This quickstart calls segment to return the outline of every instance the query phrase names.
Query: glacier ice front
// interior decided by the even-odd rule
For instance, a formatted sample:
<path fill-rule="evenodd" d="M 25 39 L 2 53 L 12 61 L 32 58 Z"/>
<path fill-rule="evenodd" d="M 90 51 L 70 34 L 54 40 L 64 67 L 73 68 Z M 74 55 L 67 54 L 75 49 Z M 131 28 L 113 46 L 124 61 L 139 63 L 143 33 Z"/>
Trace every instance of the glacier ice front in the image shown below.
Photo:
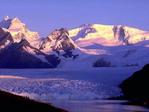
<path fill-rule="evenodd" d="M 57 79 L 53 78 L 47 79 L 33 79 L 15 78 L 10 77 L 6 78 L 6 77 L 0 80 L 0 85 L 4 85 L 0 87 L 0 89 L 18 94 L 25 95 L 23 96 L 28 96 L 35 99 L 44 100 L 44 101 L 50 99 L 74 99 L 72 100 L 81 99 L 101 99 L 109 97 L 117 94 L 118 96 L 119 90 L 115 87 L 109 87 L 106 85 L 98 83 L 94 83 L 83 81 L 75 80 Z"/>
<path fill-rule="evenodd" d="M 120 89 L 118 88 L 118 84 L 120 84 L 124 79 L 128 77 L 135 71 L 140 68 L 122 68 L 124 67 L 120 68 L 116 67 L 118 68 L 106 68 L 90 70 L 60 70 L 41 70 L 12 70 L 6 70 L 1 70 L 1 74 L 8 74 L 6 75 L 1 75 L 0 78 L 0 90 L 2 90 L 25 96 L 28 96 L 32 98 L 37 100 L 48 101 L 52 99 L 62 99 L 83 100 L 88 100 L 103 99 L 111 97 L 115 97 L 121 95 Z M 15 72 L 17 71 L 18 73 Z"/>

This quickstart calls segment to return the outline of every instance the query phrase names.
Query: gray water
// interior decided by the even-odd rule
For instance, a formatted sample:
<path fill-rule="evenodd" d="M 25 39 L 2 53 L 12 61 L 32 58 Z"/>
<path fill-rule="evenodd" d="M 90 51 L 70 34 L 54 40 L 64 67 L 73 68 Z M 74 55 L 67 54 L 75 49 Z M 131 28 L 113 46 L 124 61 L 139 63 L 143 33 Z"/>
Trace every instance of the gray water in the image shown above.
<path fill-rule="evenodd" d="M 49 102 L 53 103 L 52 104 L 56 106 L 64 109 L 69 111 L 70 112 L 149 112 L 149 109 L 144 107 L 132 105 L 127 105 L 121 104 L 127 101 L 113 100 L 54 100 Z"/>

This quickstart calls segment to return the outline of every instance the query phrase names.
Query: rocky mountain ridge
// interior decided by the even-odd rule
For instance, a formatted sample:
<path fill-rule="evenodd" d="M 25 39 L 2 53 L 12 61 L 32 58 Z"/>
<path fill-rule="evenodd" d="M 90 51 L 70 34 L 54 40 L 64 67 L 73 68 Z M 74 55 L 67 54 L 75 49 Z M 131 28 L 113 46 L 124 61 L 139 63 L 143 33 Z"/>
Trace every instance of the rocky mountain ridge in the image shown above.
<path fill-rule="evenodd" d="M 114 26 L 103 25 L 95 24 L 83 25 L 74 29 L 68 31 L 67 29 L 63 28 L 55 30 L 49 35 L 42 40 L 38 32 L 33 32 L 28 29 L 25 24 L 21 22 L 18 18 L 9 19 L 9 17 L 5 17 L 0 23 L 0 68 L 53 68 L 57 67 L 76 68 L 83 67 L 87 68 L 98 67 L 104 67 L 108 65 L 107 63 L 111 63 L 109 67 L 121 66 L 123 67 L 129 65 L 138 66 L 146 63 L 146 61 L 149 61 L 148 55 L 143 51 L 147 51 L 149 46 L 149 32 L 133 28 L 120 25 Z M 96 62 L 96 67 L 95 65 Z"/>

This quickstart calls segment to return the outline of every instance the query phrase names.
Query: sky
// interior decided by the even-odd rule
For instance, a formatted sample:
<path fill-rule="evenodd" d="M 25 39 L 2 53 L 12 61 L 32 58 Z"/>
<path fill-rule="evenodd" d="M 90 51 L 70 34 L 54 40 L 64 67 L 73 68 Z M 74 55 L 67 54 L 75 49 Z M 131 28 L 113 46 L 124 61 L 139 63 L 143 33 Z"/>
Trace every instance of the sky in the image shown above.
<path fill-rule="evenodd" d="M 115 25 L 124 25 L 144 30 L 149 31 L 149 0 L 1 0 L 0 5 L 0 19 L 2 20 L 5 16 L 9 16 L 10 18 L 17 17 L 23 22 L 27 25 L 28 29 L 39 32 L 41 36 L 45 37 L 46 36 L 50 34 L 53 30 L 58 29 L 63 27 L 68 29 L 69 30 L 84 24 L 94 24 Z"/>

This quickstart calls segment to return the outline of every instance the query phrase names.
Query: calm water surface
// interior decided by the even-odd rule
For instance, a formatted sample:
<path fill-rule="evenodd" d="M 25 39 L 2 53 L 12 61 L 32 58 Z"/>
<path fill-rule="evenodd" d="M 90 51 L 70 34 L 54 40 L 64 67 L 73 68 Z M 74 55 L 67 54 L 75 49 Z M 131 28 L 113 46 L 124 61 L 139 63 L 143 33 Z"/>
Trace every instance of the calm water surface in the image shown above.
<path fill-rule="evenodd" d="M 68 110 L 70 112 L 149 112 L 149 109 L 144 107 L 131 105 L 123 105 L 122 103 L 127 101 L 111 100 L 84 100 L 80 101 L 74 100 L 52 100 L 54 101 L 49 101 L 54 105 L 61 108 Z"/>

